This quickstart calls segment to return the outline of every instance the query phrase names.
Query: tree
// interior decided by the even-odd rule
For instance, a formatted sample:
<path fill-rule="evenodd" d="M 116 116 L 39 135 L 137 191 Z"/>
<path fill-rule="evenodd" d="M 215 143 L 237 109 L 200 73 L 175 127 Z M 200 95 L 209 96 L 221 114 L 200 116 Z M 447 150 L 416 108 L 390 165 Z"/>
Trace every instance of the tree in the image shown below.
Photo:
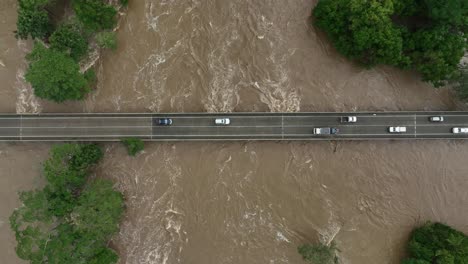
<path fill-rule="evenodd" d="M 430 82 L 436 86 L 444 85 L 457 74 L 458 65 L 466 50 L 467 45 L 468 19 L 468 2 L 464 0 L 449 0 L 445 1 L 435 0 L 320 0 L 313 12 L 316 25 L 327 33 L 337 50 L 348 58 L 353 59 L 367 66 L 373 66 L 379 64 L 385 64 L 399 67 L 405 69 L 415 69 L 421 73 L 424 81 Z"/>
<path fill-rule="evenodd" d="M 446 83 L 445 81 L 453 78 L 455 74 L 457 74 L 460 61 L 464 54 L 466 45 L 466 41 L 463 35 L 459 34 L 454 34 L 447 26 L 440 26 L 428 29 L 422 29 L 410 35 L 408 40 L 406 43 L 406 49 L 412 59 L 414 67 L 422 74 L 423 80 L 431 82 L 437 87 Z"/>
<path fill-rule="evenodd" d="M 101 0 L 73 0 L 73 8 L 78 18 L 83 24 L 86 29 L 95 32 L 101 30 L 111 29 L 116 23 L 115 18 L 117 12 L 113 6 L 106 4 Z"/>
<path fill-rule="evenodd" d="M 87 53 L 88 49 L 88 44 L 86 39 L 81 31 L 77 25 L 69 24 L 64 24 L 59 27 L 51 36 L 49 40 L 51 45 L 51 48 L 69 55 L 71 57 L 76 61 L 78 61 Z"/>
<path fill-rule="evenodd" d="M 110 236 L 119 230 L 119 221 L 120 217 L 123 212 L 123 197 L 121 193 L 117 192 L 113 189 L 113 184 L 108 180 L 99 179 L 94 181 L 88 185 L 78 199 L 78 203 L 71 214 L 71 218 L 76 231 L 86 233 L 100 240 L 108 240 Z"/>
<path fill-rule="evenodd" d="M 26 39 L 30 36 L 33 38 L 38 38 L 42 39 L 49 35 L 52 30 L 52 25 L 50 22 L 48 14 L 45 8 L 50 2 L 50 0 L 19 0 L 18 4 L 18 10 L 17 29 L 15 33 L 17 38 Z"/>
<path fill-rule="evenodd" d="M 141 139 L 135 138 L 125 138 L 127 139 L 122 139 L 122 141 L 121 141 L 125 146 L 127 149 L 129 155 L 131 156 L 135 156 L 136 154 L 144 149 L 144 143 Z"/>
<path fill-rule="evenodd" d="M 85 263 L 104 264 L 112 264 L 118 262 L 118 256 L 113 250 L 107 247 L 108 241 L 118 230 L 118 225 L 123 212 L 123 197 L 121 193 L 113 189 L 112 184 L 109 180 L 100 180 L 86 181 L 88 177 L 90 168 L 97 163 L 102 156 L 102 152 L 97 145 L 89 144 L 85 145 L 71 144 L 58 145 L 51 149 L 51 157 L 44 163 L 44 171 L 47 181 L 46 187 L 42 190 L 20 193 L 20 199 L 24 205 L 16 209 L 10 217 L 10 225 L 15 234 L 17 241 L 16 253 L 19 257 L 34 264 L 47 263 L 56 263 L 79 264 Z M 69 209 L 58 212 L 56 207 L 59 202 L 63 208 Z M 56 199 L 65 197 L 64 193 L 70 195 L 69 199 Z"/>
<path fill-rule="evenodd" d="M 78 100 L 83 99 L 84 95 L 89 92 L 88 83 L 81 72 L 78 64 L 65 54 L 59 51 L 45 48 L 42 44 L 36 43 L 32 52 L 26 58 L 31 62 L 24 78 L 30 83 L 34 89 L 35 95 L 41 98 L 51 100 L 57 102 L 62 102 L 68 100 Z"/>
<path fill-rule="evenodd" d="M 468 26 L 468 2 L 465 0 L 446 0 L 442 1 L 438 0 L 424 0 L 424 2 L 427 7 L 428 12 L 428 16 L 435 21 L 441 22 L 445 24 L 450 24 L 456 26 Z"/>
<path fill-rule="evenodd" d="M 42 39 L 49 35 L 52 30 L 52 26 L 49 20 L 47 12 L 43 10 L 38 10 L 34 9 L 30 10 L 28 9 L 18 10 L 17 29 L 15 35 L 17 38 L 26 39 L 30 36 L 32 39 L 37 38 Z"/>
<path fill-rule="evenodd" d="M 446 225 L 439 223 L 428 223 L 413 230 L 407 248 L 410 258 L 403 261 L 403 263 L 408 264 L 427 264 L 425 263 L 448 264 L 452 263 L 457 264 L 468 263 L 468 236 Z"/>
<path fill-rule="evenodd" d="M 51 157 L 45 162 L 43 167 L 44 175 L 49 184 L 43 189 L 46 195 L 49 203 L 49 210 L 56 216 L 63 216 L 71 212 L 72 209 L 77 203 L 76 197 L 86 182 L 89 169 L 99 161 L 102 157 L 102 150 L 95 144 L 84 145 L 72 144 L 65 144 L 54 146 L 51 151 Z"/>
<path fill-rule="evenodd" d="M 98 45 L 102 48 L 106 48 L 115 50 L 117 47 L 117 41 L 115 32 L 101 32 L 96 35 L 96 41 Z"/>
<path fill-rule="evenodd" d="M 408 58 L 403 55 L 402 29 L 394 26 L 390 17 L 394 13 L 392 0 L 385 0 L 381 1 L 375 0 L 366 1 L 362 0 L 337 0 L 333 1 L 323 0 L 318 3 L 313 12 L 316 19 L 316 25 L 328 34 L 338 51 L 349 58 L 354 59 L 365 65 L 370 66 L 381 64 L 399 65 L 408 63 Z"/>
<path fill-rule="evenodd" d="M 311 264 L 335 264 L 339 262 L 336 255 L 336 248 L 333 243 L 329 246 L 321 244 L 315 245 L 309 244 L 305 244 L 299 247 L 298 246 L 298 251 L 302 256 L 304 260 Z"/>

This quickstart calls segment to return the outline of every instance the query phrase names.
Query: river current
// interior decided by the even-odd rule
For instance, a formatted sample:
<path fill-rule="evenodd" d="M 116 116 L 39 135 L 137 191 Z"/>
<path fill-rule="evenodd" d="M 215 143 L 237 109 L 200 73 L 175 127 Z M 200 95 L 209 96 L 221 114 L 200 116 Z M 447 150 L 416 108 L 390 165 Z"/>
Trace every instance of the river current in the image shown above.
<path fill-rule="evenodd" d="M 467 232 L 468 204 L 468 168 L 466 161 L 468 142 L 439 140 L 434 141 L 311 142 L 147 143 L 143 153 L 134 158 L 127 156 L 121 144 L 105 144 L 105 158 L 95 174 L 115 180 L 117 188 L 125 193 L 127 209 L 120 231 L 112 243 L 122 257 L 120 263 L 139 264 L 206 264 L 303 263 L 295 248 L 302 243 L 335 240 L 343 263 L 358 264 L 397 264 L 404 253 L 405 243 L 411 228 L 428 220 L 441 221 Z M 420 81 L 416 74 L 387 67 L 363 69 L 337 54 L 324 35 L 311 25 L 310 13 L 317 1 L 311 0 L 231 0 L 133 0 L 120 19 L 118 33 L 119 48 L 115 51 L 105 51 L 96 66 L 99 80 L 97 87 L 84 102 L 59 105 L 36 99 L 22 77 L 27 65 L 24 58 L 32 43 L 13 39 L 16 20 L 16 0 L 0 0 L 0 75 L 1 85 L 0 111 L 10 113 L 69 112 L 137 112 L 336 111 L 447 110 L 457 110 L 448 89 L 435 89 Z M 16 192 L 41 186 L 40 167 L 51 145 L 45 143 L 1 144 L 0 148 L 0 263 L 23 263 L 14 254 L 14 236 L 9 230 L 8 217 L 18 204 Z"/>

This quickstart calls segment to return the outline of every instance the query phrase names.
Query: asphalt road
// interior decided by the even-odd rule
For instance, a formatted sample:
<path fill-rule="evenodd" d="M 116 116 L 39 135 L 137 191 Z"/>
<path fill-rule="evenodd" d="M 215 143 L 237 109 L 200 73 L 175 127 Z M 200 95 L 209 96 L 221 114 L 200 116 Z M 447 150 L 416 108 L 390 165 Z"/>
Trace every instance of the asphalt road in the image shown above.
<path fill-rule="evenodd" d="M 468 139 L 468 134 L 455 134 L 451 132 L 453 127 L 468 127 L 468 112 L 361 112 L 359 113 L 193 113 L 181 114 L 177 113 L 157 114 L 56 114 L 24 115 L 8 114 L 0 115 L 0 141 L 117 141 L 126 137 L 136 137 L 146 140 L 158 141 L 211 140 L 362 140 L 385 139 Z M 314 135 L 312 131 L 317 127 L 334 127 L 339 129 L 339 133 L 335 135 Z M 389 126 L 406 126 L 407 133 L 388 133 Z M 232 124 L 225 126 L 215 125 L 214 119 L 224 117 L 229 118 Z M 340 116 L 357 116 L 357 123 L 340 123 Z M 173 122 L 172 126 L 161 126 L 156 124 L 159 118 L 171 118 Z M 444 122 L 437 123 L 428 121 L 430 116 L 444 116 Z"/>

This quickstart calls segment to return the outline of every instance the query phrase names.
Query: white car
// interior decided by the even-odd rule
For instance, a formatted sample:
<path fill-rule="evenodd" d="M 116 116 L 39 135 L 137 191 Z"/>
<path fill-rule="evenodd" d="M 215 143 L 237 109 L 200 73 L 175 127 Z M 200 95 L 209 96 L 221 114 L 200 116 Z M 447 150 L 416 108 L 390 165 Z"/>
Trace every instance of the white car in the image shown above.
<path fill-rule="evenodd" d="M 345 117 L 341 117 L 340 121 L 343 123 L 353 123 L 357 122 L 357 117 L 355 116 L 343 116 Z"/>
<path fill-rule="evenodd" d="M 456 127 L 452 128 L 452 133 L 458 134 L 459 133 L 468 133 L 468 128 L 463 128 Z"/>
<path fill-rule="evenodd" d="M 228 118 L 219 118 L 215 119 L 215 124 L 218 125 L 229 125 L 230 123 L 230 119 Z"/>
<path fill-rule="evenodd" d="M 444 120 L 443 116 L 431 116 L 429 119 L 429 121 L 434 122 L 443 122 Z"/>
<path fill-rule="evenodd" d="M 389 127 L 388 131 L 391 133 L 405 133 L 407 131 L 406 127 L 402 127 L 399 126 L 395 127 Z"/>

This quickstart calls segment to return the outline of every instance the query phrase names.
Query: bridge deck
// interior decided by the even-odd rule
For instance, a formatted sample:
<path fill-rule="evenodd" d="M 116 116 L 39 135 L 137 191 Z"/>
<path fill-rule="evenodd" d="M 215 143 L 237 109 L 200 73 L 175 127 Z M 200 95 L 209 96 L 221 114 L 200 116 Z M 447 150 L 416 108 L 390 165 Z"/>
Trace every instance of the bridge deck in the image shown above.
<path fill-rule="evenodd" d="M 6 114 L 0 115 L 0 141 L 117 141 L 126 137 L 135 137 L 150 141 L 213 140 L 360 140 L 383 139 L 468 139 L 468 134 L 453 134 L 450 130 L 454 127 L 468 127 L 468 112 L 361 112 L 359 113 L 190 113 L 144 114 L 31 114 L 18 115 L 14 114 Z M 314 127 L 336 127 L 341 131 L 336 135 L 313 135 L 312 131 Z M 389 126 L 407 126 L 407 133 L 393 134 L 388 132 Z M 231 124 L 227 126 L 219 126 L 214 124 L 214 118 L 227 117 L 231 119 Z M 340 123 L 340 117 L 349 115 L 357 116 L 357 122 L 348 124 Z M 160 118 L 172 118 L 174 123 L 170 126 L 159 126 L 156 121 Z M 444 116 L 444 122 L 436 123 L 428 121 L 430 116 Z"/>

